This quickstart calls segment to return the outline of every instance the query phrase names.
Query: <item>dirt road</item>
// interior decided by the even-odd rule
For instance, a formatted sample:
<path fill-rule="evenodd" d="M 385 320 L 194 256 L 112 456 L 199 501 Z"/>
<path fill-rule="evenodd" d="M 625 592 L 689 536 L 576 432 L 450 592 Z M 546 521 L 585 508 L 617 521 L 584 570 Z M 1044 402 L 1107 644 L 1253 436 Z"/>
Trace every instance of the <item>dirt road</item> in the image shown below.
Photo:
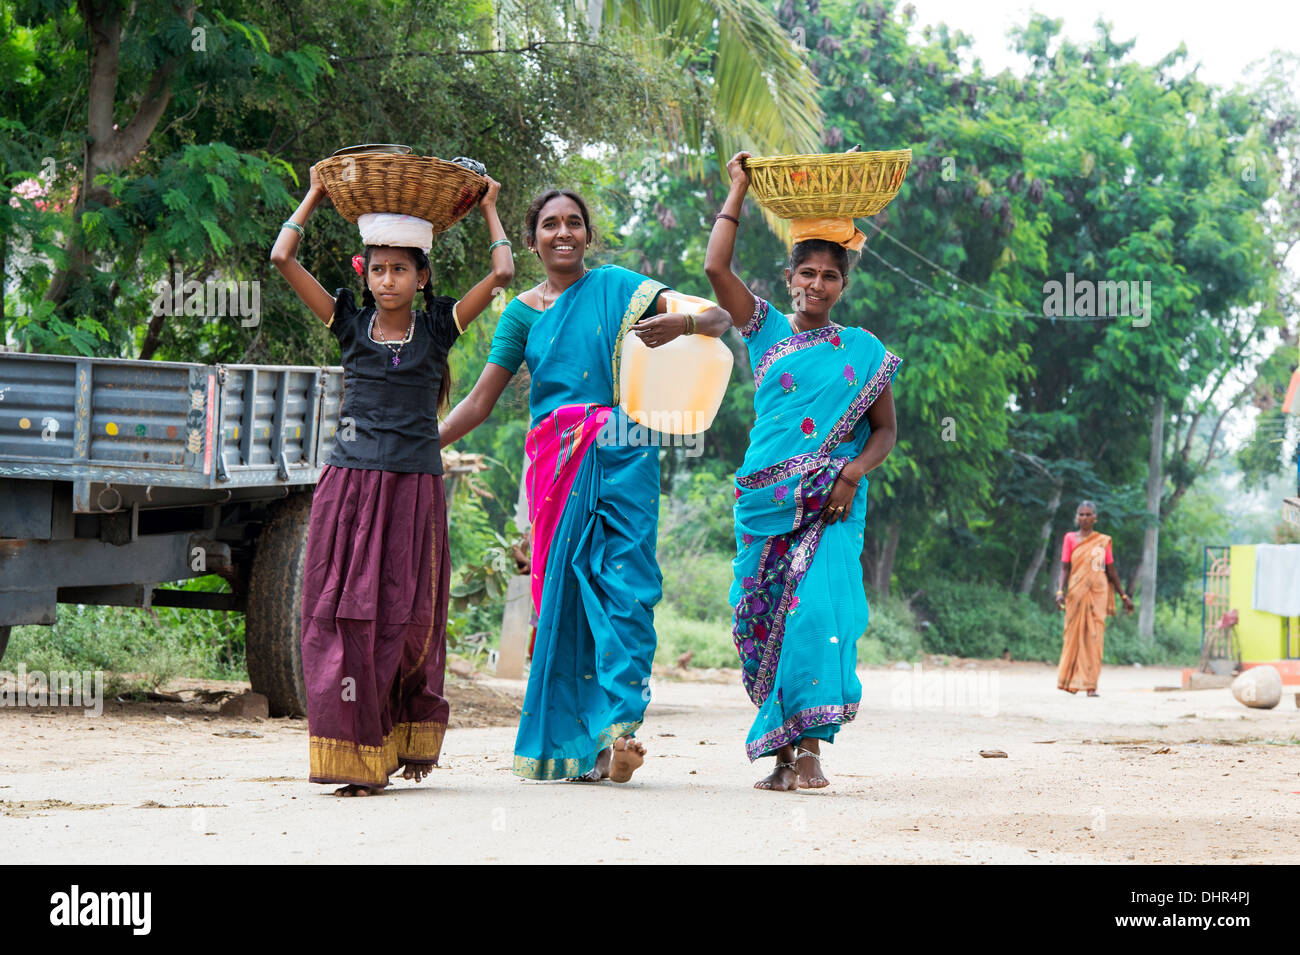
<path fill-rule="evenodd" d="M 0 841 L 10 862 L 374 862 L 392 860 L 467 862 L 800 862 L 1111 863 L 1300 862 L 1300 715 L 1290 694 L 1272 711 L 1247 710 L 1225 690 L 1156 692 L 1153 687 L 1179 683 L 1175 670 L 1106 668 L 1098 700 L 1055 691 L 1052 666 L 996 662 L 973 669 L 865 670 L 861 713 L 829 753 L 830 790 L 787 795 L 751 789 L 770 761 L 751 767 L 742 751 L 753 708 L 737 684 L 658 681 L 643 738 L 651 756 L 632 784 L 525 783 L 509 773 L 513 726 L 449 731 L 441 769 L 422 785 L 398 782 L 381 797 L 343 801 L 306 782 L 306 722 L 234 720 L 149 703 L 111 708 L 99 719 L 60 709 L 0 708 Z M 518 696 L 523 685 L 485 680 L 477 692 Z M 1008 758 L 981 758 L 979 750 L 1005 750 Z"/>

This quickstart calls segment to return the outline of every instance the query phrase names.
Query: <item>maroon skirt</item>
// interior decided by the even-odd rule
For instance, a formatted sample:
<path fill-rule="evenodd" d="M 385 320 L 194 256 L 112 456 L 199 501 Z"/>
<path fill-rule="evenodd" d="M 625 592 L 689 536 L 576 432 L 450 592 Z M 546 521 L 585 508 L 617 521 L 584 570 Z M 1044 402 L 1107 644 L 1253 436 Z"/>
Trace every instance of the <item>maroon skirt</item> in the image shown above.
<path fill-rule="evenodd" d="M 444 490 L 441 476 L 325 467 L 313 498 L 303 589 L 302 648 L 310 739 L 310 781 L 382 786 L 401 763 L 437 764 L 450 709 L 443 695 L 450 569 Z"/>

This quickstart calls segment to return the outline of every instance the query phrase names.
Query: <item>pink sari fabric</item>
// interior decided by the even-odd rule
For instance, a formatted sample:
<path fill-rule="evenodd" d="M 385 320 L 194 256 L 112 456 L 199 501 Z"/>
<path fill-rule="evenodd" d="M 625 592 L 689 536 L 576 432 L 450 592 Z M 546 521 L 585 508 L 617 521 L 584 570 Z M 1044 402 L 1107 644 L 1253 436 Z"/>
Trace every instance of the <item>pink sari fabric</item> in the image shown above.
<path fill-rule="evenodd" d="M 562 515 L 580 466 L 595 437 L 604 426 L 611 412 L 609 407 L 588 404 L 560 407 L 529 432 L 526 439 L 526 450 L 530 463 L 527 482 L 527 491 L 532 532 L 532 569 L 531 588 L 535 609 L 540 613 L 547 562 L 554 533 Z"/>

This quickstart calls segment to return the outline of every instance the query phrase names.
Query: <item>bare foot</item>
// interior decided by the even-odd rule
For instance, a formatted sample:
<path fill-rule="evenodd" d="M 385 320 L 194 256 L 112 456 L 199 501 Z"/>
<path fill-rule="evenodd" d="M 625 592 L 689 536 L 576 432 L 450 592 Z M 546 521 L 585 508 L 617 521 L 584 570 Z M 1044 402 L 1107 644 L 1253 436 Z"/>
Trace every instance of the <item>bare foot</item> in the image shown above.
<path fill-rule="evenodd" d="M 404 762 L 401 767 L 402 771 L 402 778 L 419 782 L 431 773 L 434 767 L 432 764 L 422 763 Z"/>
<path fill-rule="evenodd" d="M 780 748 L 777 753 L 776 758 L 777 762 L 772 773 L 755 783 L 754 788 L 762 790 L 781 791 L 792 791 L 797 788 L 798 778 L 795 766 L 795 755 L 793 747 L 788 745 Z"/>
<path fill-rule="evenodd" d="M 820 760 L 819 743 L 816 739 L 801 740 L 803 746 L 798 749 L 798 788 L 809 789 L 823 788 L 829 785 L 829 781 L 824 774 Z"/>
<path fill-rule="evenodd" d="M 598 754 L 594 768 L 587 773 L 580 776 L 570 778 L 570 782 L 599 782 L 610 777 L 611 749 L 607 747 Z"/>
<path fill-rule="evenodd" d="M 378 794 L 382 791 L 382 787 L 371 787 L 353 784 L 349 784 L 339 788 L 334 791 L 334 795 L 348 797 L 363 797 Z"/>
<path fill-rule="evenodd" d="M 624 783 L 630 780 L 634 772 L 644 763 L 645 749 L 640 742 L 630 737 L 622 737 L 614 742 L 609 777 L 613 782 Z"/>
<path fill-rule="evenodd" d="M 1087 691 L 1087 697 L 1098 697 L 1099 693 L 1095 689 L 1091 689 Z"/>

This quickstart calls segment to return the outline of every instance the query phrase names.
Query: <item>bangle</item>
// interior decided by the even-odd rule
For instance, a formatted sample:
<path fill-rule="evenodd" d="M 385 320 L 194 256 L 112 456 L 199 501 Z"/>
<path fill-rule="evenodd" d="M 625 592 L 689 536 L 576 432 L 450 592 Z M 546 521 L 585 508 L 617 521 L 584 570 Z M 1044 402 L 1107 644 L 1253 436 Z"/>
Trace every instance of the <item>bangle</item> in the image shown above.
<path fill-rule="evenodd" d="M 855 489 L 859 488 L 861 482 L 855 483 L 848 481 L 848 479 L 843 476 L 842 472 L 837 475 L 837 480 L 843 480 Z"/>
<path fill-rule="evenodd" d="M 714 215 L 714 222 L 720 219 L 729 220 L 738 226 L 740 222 L 738 218 L 725 213 L 720 212 Z"/>
<path fill-rule="evenodd" d="M 693 314 L 688 313 L 685 315 L 686 321 L 686 329 L 684 332 L 685 335 L 695 335 L 695 322 Z"/>
<path fill-rule="evenodd" d="M 508 239 L 502 238 L 491 243 L 488 249 L 489 253 L 493 252 L 497 247 L 502 246 L 510 247 L 511 243 Z"/>
<path fill-rule="evenodd" d="M 282 230 L 286 228 L 294 230 L 301 236 L 305 236 L 305 231 L 302 226 L 290 220 L 286 220 L 282 225 Z"/>

